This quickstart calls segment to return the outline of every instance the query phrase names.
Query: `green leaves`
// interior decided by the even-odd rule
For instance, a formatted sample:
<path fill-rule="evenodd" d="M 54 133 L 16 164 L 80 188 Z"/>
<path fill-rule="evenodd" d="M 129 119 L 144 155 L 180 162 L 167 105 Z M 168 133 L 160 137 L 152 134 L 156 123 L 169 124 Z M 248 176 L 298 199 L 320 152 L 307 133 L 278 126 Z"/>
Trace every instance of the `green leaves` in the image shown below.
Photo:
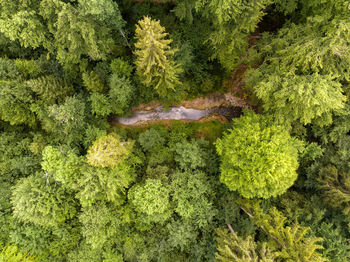
<path fill-rule="evenodd" d="M 243 196 L 247 198 L 259 197 L 266 198 L 283 194 L 288 188 L 292 186 L 297 177 L 296 171 L 298 167 L 298 151 L 302 146 L 301 142 L 291 137 L 284 126 L 279 125 L 267 116 L 257 115 L 252 112 L 247 112 L 245 116 L 233 120 L 233 126 L 226 135 L 222 139 L 218 139 L 216 143 L 218 153 L 221 158 L 221 169 L 220 181 L 226 185 L 231 190 L 236 190 Z"/>
<path fill-rule="evenodd" d="M 31 112 L 30 104 L 33 102 L 32 92 L 31 92 L 26 84 L 15 81 L 6 81 L 0 80 L 0 118 L 5 121 L 8 121 L 11 125 L 26 124 L 32 127 L 35 123 L 35 116 L 33 112 Z"/>
<path fill-rule="evenodd" d="M 13 245 L 6 245 L 5 247 L 1 247 L 0 245 L 0 261 L 19 262 L 34 262 L 39 261 L 34 257 L 29 254 L 29 252 L 25 252 L 23 253 L 19 251 L 17 246 Z"/>
<path fill-rule="evenodd" d="M 163 224 L 166 220 L 170 218 L 171 214 L 170 208 L 169 189 L 162 184 L 161 180 L 155 179 L 147 179 L 143 185 L 137 185 L 130 189 L 128 196 L 135 209 L 140 215 L 142 221 L 148 224 L 149 223 L 155 222 Z"/>
<path fill-rule="evenodd" d="M 206 228 L 213 220 L 217 212 L 213 204 L 214 191 L 213 182 L 205 173 L 199 171 L 195 172 L 185 171 L 187 172 L 178 172 L 172 175 L 173 180 L 171 184 L 172 194 L 172 199 L 174 203 L 176 213 L 184 220 L 191 221 L 193 225 L 199 228 Z"/>
<path fill-rule="evenodd" d="M 87 155 L 87 159 L 89 164 L 93 166 L 100 167 L 108 167 L 113 168 L 117 164 L 123 162 L 130 154 L 133 144 L 132 142 L 124 142 L 120 141 L 120 137 L 113 133 L 109 134 L 109 135 L 98 138 L 89 149 Z"/>
<path fill-rule="evenodd" d="M 241 262 L 255 261 L 264 262 L 273 262 L 276 258 L 276 254 L 272 252 L 265 242 L 263 243 L 261 248 L 258 248 L 258 246 L 254 239 L 251 235 L 245 238 L 238 236 L 236 232 L 233 230 L 231 225 L 229 225 L 230 231 L 220 228 L 216 231 L 217 235 L 215 238 L 216 242 L 217 249 L 216 258 L 217 261 L 228 262 L 232 261 Z"/>

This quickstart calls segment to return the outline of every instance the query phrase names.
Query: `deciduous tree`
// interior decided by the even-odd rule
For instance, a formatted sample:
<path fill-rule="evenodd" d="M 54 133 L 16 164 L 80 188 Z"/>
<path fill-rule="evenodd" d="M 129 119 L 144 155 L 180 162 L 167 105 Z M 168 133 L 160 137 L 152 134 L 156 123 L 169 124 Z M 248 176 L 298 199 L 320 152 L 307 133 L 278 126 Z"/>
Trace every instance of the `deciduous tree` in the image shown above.
<path fill-rule="evenodd" d="M 298 167 L 298 149 L 301 149 L 301 142 L 291 137 L 285 127 L 278 124 L 270 117 L 256 114 L 251 111 L 238 119 L 234 119 L 232 127 L 226 135 L 221 139 L 217 140 L 216 144 L 218 153 L 221 158 L 220 174 L 220 181 L 226 185 L 231 190 L 236 190 L 243 196 L 247 198 L 259 197 L 266 198 L 283 194 L 288 188 L 292 186 L 297 177 L 296 171 Z"/>
<path fill-rule="evenodd" d="M 115 133 L 111 133 L 106 136 L 101 137 L 97 139 L 89 149 L 87 153 L 87 160 L 90 165 L 98 167 L 108 167 L 113 168 L 117 164 L 123 162 L 130 154 L 133 146 L 133 142 L 128 141 L 122 142 L 119 136 Z"/>

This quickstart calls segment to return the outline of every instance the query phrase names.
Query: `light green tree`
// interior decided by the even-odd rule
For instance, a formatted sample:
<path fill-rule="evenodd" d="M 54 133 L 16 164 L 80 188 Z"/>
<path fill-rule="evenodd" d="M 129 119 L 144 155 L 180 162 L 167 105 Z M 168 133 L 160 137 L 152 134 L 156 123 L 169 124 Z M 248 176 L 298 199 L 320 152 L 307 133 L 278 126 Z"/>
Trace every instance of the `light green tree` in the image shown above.
<path fill-rule="evenodd" d="M 33 262 L 40 261 L 37 259 L 28 252 L 21 252 L 19 251 L 17 246 L 12 244 L 12 245 L 0 246 L 0 261 L 9 262 Z"/>
<path fill-rule="evenodd" d="M 120 205 L 125 202 L 126 190 L 134 181 L 136 177 L 135 172 L 131 166 L 124 162 L 116 164 L 113 168 L 99 168 L 88 165 L 81 166 L 81 174 L 74 185 L 71 186 L 77 191 L 76 198 L 79 198 L 81 206 L 90 206 L 98 201 L 109 201 L 116 205 Z"/>
<path fill-rule="evenodd" d="M 318 262 L 329 261 L 323 257 L 316 251 L 324 248 L 319 243 L 324 239 L 315 237 L 308 237 L 307 234 L 310 228 L 301 226 L 296 222 L 292 224 L 288 225 L 289 224 L 286 217 L 274 207 L 269 210 L 268 213 L 264 213 L 258 201 L 239 199 L 237 202 L 241 208 L 254 222 L 261 230 L 267 234 L 270 240 L 268 244 L 275 253 L 276 257 L 275 261 L 286 261 L 307 262 L 311 261 Z"/>
<path fill-rule="evenodd" d="M 272 252 L 265 242 L 259 248 L 252 235 L 245 238 L 240 237 L 233 229 L 231 225 L 228 225 L 230 231 L 220 228 L 216 230 L 216 238 L 215 236 L 217 250 L 216 255 L 216 261 L 227 262 L 274 262 L 276 258 L 276 253 Z"/>
<path fill-rule="evenodd" d="M 135 44 L 136 50 L 134 53 L 137 57 L 135 62 L 136 66 L 136 71 L 144 84 L 148 86 L 154 86 L 155 89 L 160 96 L 166 96 L 169 90 L 175 90 L 176 86 L 180 84 L 178 78 L 178 74 L 182 71 L 171 58 L 175 54 L 175 50 L 171 49 L 170 44 L 172 40 L 166 38 L 168 34 L 165 32 L 165 28 L 161 26 L 159 21 L 153 20 L 148 17 L 144 17 L 136 26 L 136 38 L 137 42 Z"/>
<path fill-rule="evenodd" d="M 141 222 L 148 224 L 153 223 L 159 223 L 164 224 L 166 220 L 170 219 L 172 212 L 170 204 L 170 189 L 163 185 L 162 181 L 158 179 L 147 179 L 144 184 L 139 184 L 134 186 L 130 189 L 128 193 L 128 197 L 134 208 L 139 214 Z"/>
<path fill-rule="evenodd" d="M 221 159 L 220 173 L 220 181 L 226 185 L 231 190 L 237 190 L 244 197 L 249 198 L 258 197 L 267 198 L 283 194 L 288 188 L 292 186 L 297 177 L 298 159 L 298 149 L 302 149 L 302 143 L 296 139 L 292 138 L 284 126 L 278 124 L 269 116 L 258 115 L 249 110 L 244 116 L 233 120 L 232 128 L 229 131 L 222 139 L 218 139 L 216 143 L 217 151 Z"/>
<path fill-rule="evenodd" d="M 130 154 L 133 146 L 133 142 L 128 141 L 122 142 L 117 134 L 111 133 L 105 136 L 98 138 L 88 150 L 86 157 L 87 157 L 87 161 L 90 165 L 98 167 L 108 167 L 113 168 L 117 164 L 123 162 Z"/>
<path fill-rule="evenodd" d="M 49 145 L 44 148 L 42 152 L 42 160 L 41 165 L 43 170 L 52 176 L 58 181 L 68 186 L 75 182 L 80 176 L 80 169 L 84 162 L 82 156 L 78 156 L 71 148 L 61 147 L 57 148 Z"/>
<path fill-rule="evenodd" d="M 21 179 L 16 185 L 12 193 L 11 202 L 13 206 L 13 213 L 14 217 L 25 223 L 30 222 L 42 227 L 59 227 L 77 214 L 77 204 L 71 192 L 64 187 L 59 185 L 47 174 L 37 174 Z"/>

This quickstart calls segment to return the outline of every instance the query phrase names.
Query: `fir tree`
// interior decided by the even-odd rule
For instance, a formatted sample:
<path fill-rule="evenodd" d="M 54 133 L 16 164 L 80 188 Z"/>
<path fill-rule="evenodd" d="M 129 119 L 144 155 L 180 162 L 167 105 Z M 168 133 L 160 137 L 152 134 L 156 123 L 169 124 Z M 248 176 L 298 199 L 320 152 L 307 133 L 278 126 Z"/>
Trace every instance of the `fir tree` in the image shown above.
<path fill-rule="evenodd" d="M 327 166 L 321 170 L 321 176 L 317 179 L 320 183 L 320 187 L 323 191 L 323 195 L 326 203 L 335 208 L 340 208 L 345 215 L 350 215 L 350 172 L 344 172 L 340 173 L 334 166 Z"/>
<path fill-rule="evenodd" d="M 254 222 L 261 229 L 269 236 L 270 240 L 269 246 L 277 251 L 276 254 L 276 261 L 301 262 L 307 262 L 311 261 L 316 262 L 328 261 L 324 258 L 316 251 L 323 248 L 324 247 L 318 244 L 323 238 L 311 237 L 307 237 L 307 234 L 310 228 L 301 226 L 296 221 L 296 223 L 289 225 L 286 217 L 274 207 L 269 210 L 268 213 L 264 213 L 257 201 L 239 199 L 237 202 L 241 207 L 241 208 Z"/>
<path fill-rule="evenodd" d="M 175 50 L 171 49 L 170 44 L 172 40 L 166 38 L 168 34 L 165 32 L 165 28 L 161 26 L 159 21 L 152 20 L 147 16 L 136 25 L 136 38 L 137 42 L 135 44 L 136 49 L 135 54 L 138 58 L 135 62 L 137 72 L 144 84 L 148 86 L 154 86 L 157 92 L 161 96 L 166 96 L 169 90 L 175 90 L 176 86 L 180 84 L 178 79 L 178 75 L 181 71 L 172 59 L 175 52 Z"/>
<path fill-rule="evenodd" d="M 228 226 L 230 231 L 220 228 L 216 232 L 217 236 L 215 238 L 217 245 L 216 261 L 227 262 L 235 261 L 238 262 L 271 262 L 275 261 L 276 254 L 270 250 L 266 243 L 262 243 L 261 247 L 259 248 L 252 235 L 245 238 L 239 237 L 230 224 Z"/>

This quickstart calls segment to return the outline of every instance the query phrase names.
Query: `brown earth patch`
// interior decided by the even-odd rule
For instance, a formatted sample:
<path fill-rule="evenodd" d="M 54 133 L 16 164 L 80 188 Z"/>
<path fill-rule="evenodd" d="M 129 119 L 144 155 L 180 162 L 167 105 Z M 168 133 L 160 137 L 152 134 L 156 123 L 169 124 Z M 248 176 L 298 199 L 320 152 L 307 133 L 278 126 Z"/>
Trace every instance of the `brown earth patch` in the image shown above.
<path fill-rule="evenodd" d="M 245 73 L 248 68 L 248 65 L 240 65 L 232 74 L 229 78 L 223 81 L 223 85 L 227 91 L 226 93 L 212 93 L 205 96 L 196 98 L 191 100 L 185 100 L 178 103 L 173 104 L 172 106 L 182 106 L 186 108 L 191 108 L 200 110 L 213 108 L 216 107 L 233 107 L 252 108 L 247 99 L 246 98 L 250 96 L 247 91 L 242 88 L 245 84 L 244 79 Z M 140 111 L 147 111 L 152 110 L 156 108 L 162 104 L 158 101 L 153 101 L 146 104 L 141 104 L 137 106 L 131 108 L 131 112 Z"/>

